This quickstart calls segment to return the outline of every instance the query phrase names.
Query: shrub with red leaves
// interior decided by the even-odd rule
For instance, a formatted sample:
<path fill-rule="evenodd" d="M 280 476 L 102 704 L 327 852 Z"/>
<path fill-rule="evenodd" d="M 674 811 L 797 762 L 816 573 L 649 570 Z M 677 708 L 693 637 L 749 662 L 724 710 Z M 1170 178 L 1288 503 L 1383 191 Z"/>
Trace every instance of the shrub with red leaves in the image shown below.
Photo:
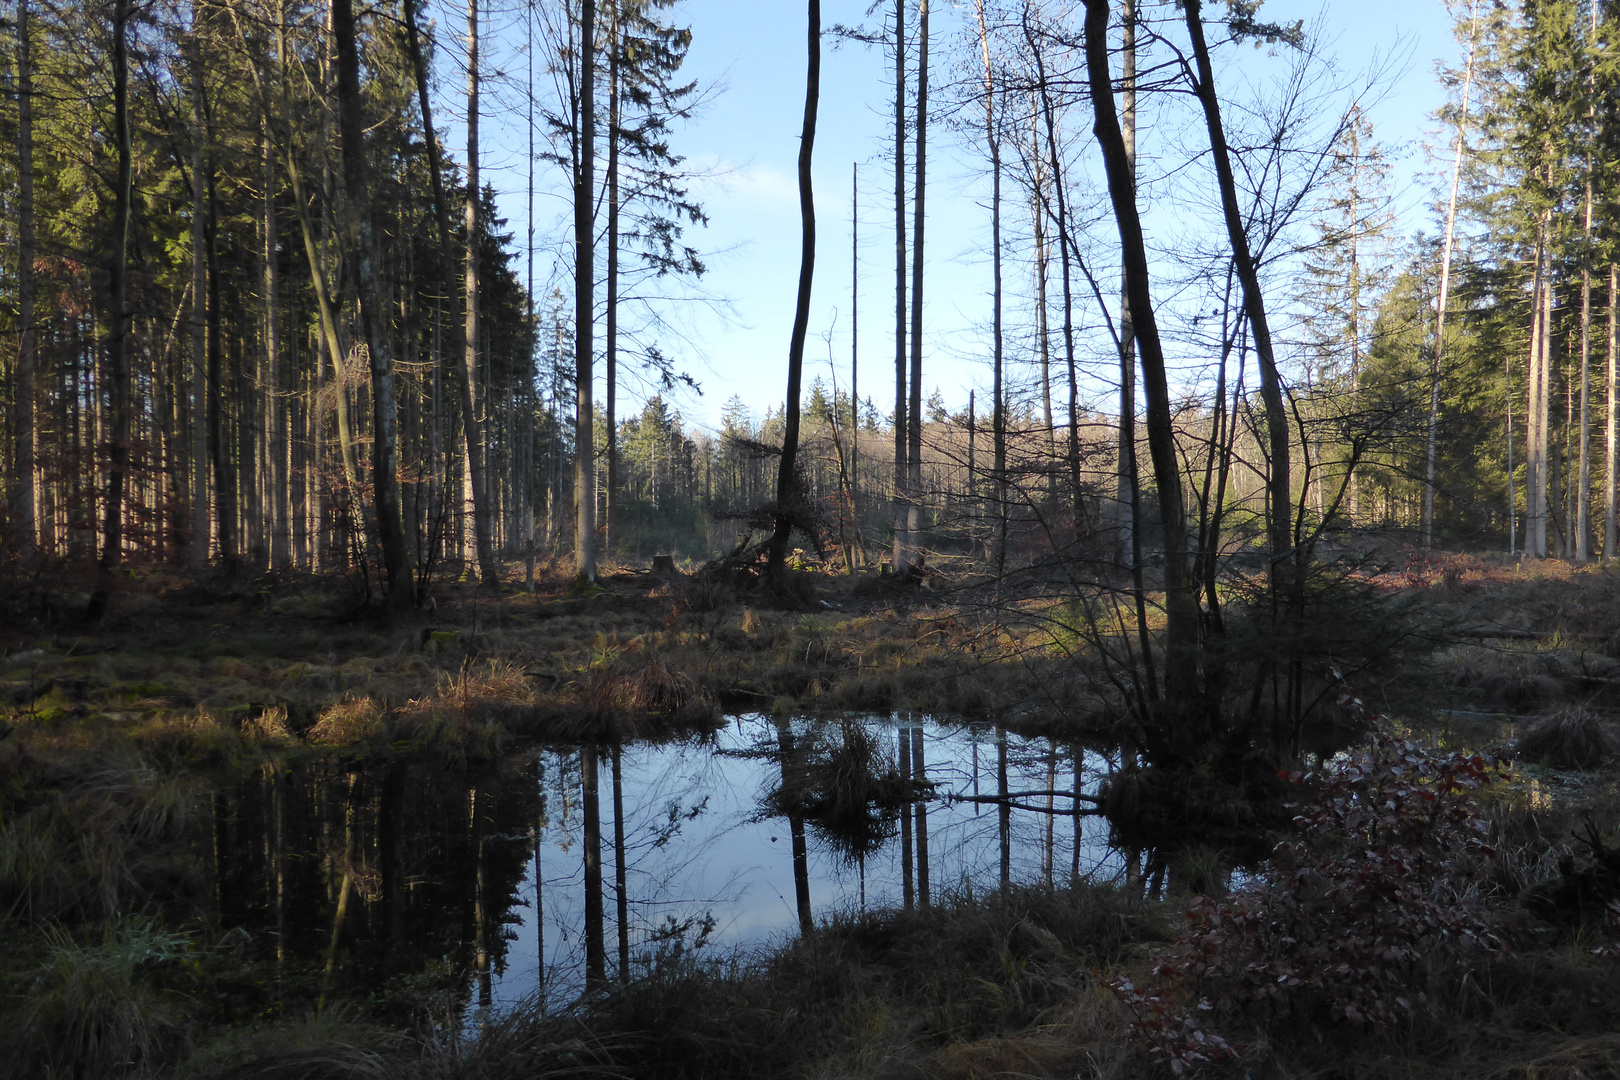
<path fill-rule="evenodd" d="M 1494 753 L 1432 757 L 1414 744 L 1391 737 L 1374 727 L 1369 745 L 1319 774 L 1289 776 L 1304 796 L 1295 807 L 1295 834 L 1277 846 L 1267 870 L 1227 897 L 1196 897 L 1187 911 L 1189 926 L 1153 969 L 1167 998 L 1199 1002 L 1198 1014 L 1219 1019 L 1291 1020 L 1317 1029 L 1335 1022 L 1380 1032 L 1410 1017 L 1423 1005 L 1428 956 L 1464 947 L 1504 951 L 1508 946 L 1475 898 L 1474 882 L 1483 860 L 1494 856 L 1486 841 L 1486 824 L 1475 816 L 1470 793 L 1494 781 L 1504 760 Z M 1137 1013 L 1136 1035 L 1176 1072 L 1230 1052 L 1223 1044 L 1214 1052 L 1197 1016 L 1122 982 L 1113 988 Z"/>

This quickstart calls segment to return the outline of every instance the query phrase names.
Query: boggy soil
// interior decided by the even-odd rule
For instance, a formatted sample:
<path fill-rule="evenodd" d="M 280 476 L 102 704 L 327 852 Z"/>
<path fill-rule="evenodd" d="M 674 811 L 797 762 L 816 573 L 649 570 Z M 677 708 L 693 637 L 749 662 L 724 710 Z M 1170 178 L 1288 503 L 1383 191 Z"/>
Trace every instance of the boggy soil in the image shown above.
<path fill-rule="evenodd" d="M 314 977 L 303 1013 L 218 1008 L 253 979 L 241 942 L 222 930 L 209 861 L 222 791 L 243 776 L 313 763 L 337 773 L 362 763 L 426 761 L 498 778 L 525 744 L 668 737 L 706 730 L 726 710 L 795 715 L 849 710 L 951 712 L 1105 747 L 1114 737 L 1107 684 L 1064 618 L 1073 605 L 1056 590 L 998 602 L 982 577 L 903 582 L 817 577 L 793 609 L 703 582 L 622 570 L 583 590 L 562 578 L 496 595 L 442 586 L 432 612 L 388 619 L 359 607 L 340 581 L 147 578 L 132 583 L 101 627 L 83 627 L 41 605 L 2 622 L 0 655 L 0 1008 L 15 1044 L 7 1069 L 22 1077 L 247 1076 L 1142 1076 L 1172 1071 L 1141 1034 L 1145 1016 L 1108 984 L 1153 987 L 1156 951 L 1175 947 L 1190 890 L 1225 890 L 1220 850 L 1181 851 L 1157 890 L 1138 881 L 945 897 L 931 908 L 829 924 L 775 955 L 716 965 L 678 952 L 561 1015 L 514 1012 L 474 1037 L 358 996 L 339 1001 Z M 1241 1076 L 1620 1076 L 1620 957 L 1605 910 L 1531 912 L 1520 898 L 1592 867 L 1574 832 L 1589 821 L 1606 837 L 1620 826 L 1610 716 L 1620 675 L 1620 579 L 1608 571 L 1453 557 L 1385 576 L 1378 587 L 1403 593 L 1411 650 L 1386 670 L 1357 673 L 1357 691 L 1398 730 L 1433 750 L 1508 744 L 1538 724 L 1585 738 L 1579 769 L 1546 742 L 1478 800 L 1497 854 L 1488 874 L 1456 884 L 1501 923 L 1511 952 L 1433 954 L 1427 1001 L 1399 1028 L 1309 1027 L 1257 1011 L 1225 1035 L 1239 1056 L 1202 1067 Z"/>

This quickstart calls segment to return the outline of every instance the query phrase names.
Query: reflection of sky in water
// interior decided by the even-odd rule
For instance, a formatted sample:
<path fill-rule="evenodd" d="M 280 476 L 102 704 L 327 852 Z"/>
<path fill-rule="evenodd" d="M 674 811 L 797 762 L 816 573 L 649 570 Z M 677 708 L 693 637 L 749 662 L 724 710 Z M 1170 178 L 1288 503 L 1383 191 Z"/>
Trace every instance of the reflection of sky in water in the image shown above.
<path fill-rule="evenodd" d="M 776 726 L 765 717 L 736 717 L 716 738 L 717 747 L 629 745 L 622 754 L 630 950 L 634 967 L 653 950 L 655 929 L 683 924 L 713 917 L 707 955 L 780 943 L 798 931 L 788 820 L 757 820 L 760 796 L 781 776 L 775 759 L 727 753 L 776 744 Z M 546 995 L 560 1006 L 579 992 L 584 959 L 582 839 L 577 751 L 541 751 L 540 776 L 547 812 L 540 847 L 515 895 L 506 930 L 509 941 L 503 969 L 493 973 L 493 1006 L 511 1006 L 541 985 L 538 957 L 544 954 Z M 939 796 L 927 806 L 931 893 L 992 890 L 999 882 L 1000 860 L 996 806 L 950 801 L 950 796 L 993 795 L 997 787 L 995 733 L 990 727 L 947 727 L 925 721 L 926 771 Z M 1076 863 L 1075 823 L 1079 821 L 1078 873 L 1112 876 L 1122 865 L 1106 845 L 1106 824 L 1094 817 L 1071 818 L 1015 809 L 1012 813 L 1011 875 L 1016 882 L 1043 881 L 1048 822 L 1052 824 L 1053 876 L 1066 884 Z M 808 829 L 811 908 L 816 919 L 861 908 L 861 867 L 845 863 Z M 1049 742 L 1008 737 L 1008 787 L 1013 793 L 1074 789 L 1074 761 L 1066 757 L 1058 762 L 1054 784 L 1048 774 Z M 600 791 L 606 950 L 611 977 L 618 959 L 610 758 L 602 754 Z M 898 907 L 902 901 L 901 843 L 898 835 L 865 861 L 865 894 L 868 907 Z M 897 748 L 896 723 L 883 719 L 872 723 L 891 763 Z M 1094 792 L 1099 759 L 1088 755 L 1083 783 Z M 1045 796 L 1029 796 L 1017 802 L 1045 807 Z M 531 838 L 512 836 L 507 841 L 532 846 Z M 795 732 L 804 732 L 809 722 L 795 721 Z"/>

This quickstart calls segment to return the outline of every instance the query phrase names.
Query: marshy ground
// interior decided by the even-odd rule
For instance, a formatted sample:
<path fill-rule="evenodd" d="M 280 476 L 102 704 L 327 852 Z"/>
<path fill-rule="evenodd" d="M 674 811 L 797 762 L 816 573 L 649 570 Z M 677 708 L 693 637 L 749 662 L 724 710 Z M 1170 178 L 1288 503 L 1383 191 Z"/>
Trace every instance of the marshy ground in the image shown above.
<path fill-rule="evenodd" d="M 818 576 L 792 610 L 705 582 L 621 570 L 588 589 L 544 579 L 535 593 L 439 589 L 434 613 L 387 621 L 354 606 L 342 581 L 148 578 L 132 583 L 105 624 L 90 629 L 34 605 L 0 629 L 0 1007 L 13 1040 L 9 1066 L 19 1076 L 703 1076 L 1143 1076 L 1194 1066 L 1241 1076 L 1620 1076 L 1620 952 L 1602 850 L 1620 827 L 1613 720 L 1620 702 L 1620 576 L 1606 570 L 1456 556 L 1376 577 L 1403 643 L 1398 659 L 1349 677 L 1387 727 L 1433 755 L 1524 741 L 1513 771 L 1466 795 L 1493 848 L 1433 885 L 1493 925 L 1506 949 L 1469 948 L 1437 937 L 1417 955 L 1366 974 L 1398 999 L 1413 985 L 1426 997 L 1383 1027 L 1317 1013 L 1308 999 L 1234 1003 L 1217 972 L 1176 980 L 1153 973 L 1187 944 L 1185 911 L 1195 892 L 1225 893 L 1230 859 L 1208 843 L 1166 854 L 1161 881 L 1090 881 L 935 895 L 929 908 L 823 919 L 812 933 L 772 953 L 717 957 L 671 948 L 573 1008 L 518 1009 L 466 1028 L 459 1021 L 472 988 L 446 928 L 443 960 L 405 981 L 365 988 L 346 978 L 338 944 L 269 1007 L 257 984 L 279 977 L 230 914 L 248 886 L 220 870 L 246 784 L 331 801 L 327 864 L 287 868 L 266 855 L 252 889 L 305 885 L 359 911 L 390 889 L 428 888 L 341 834 L 390 798 L 436 827 L 464 810 L 468 789 L 517 823 L 532 809 L 503 795 L 532 747 L 700 736 L 729 711 L 788 716 L 905 711 L 985 718 L 1020 732 L 1106 748 L 1116 739 L 1106 678 L 1087 651 L 1084 610 L 1058 586 L 1001 597 L 984 578 L 935 576 L 925 586 Z M 1199 1056 L 1164 1033 L 1203 997 L 1212 1001 L 1210 1032 L 1236 1049 Z M 451 860 L 436 876 L 466 876 Z"/>

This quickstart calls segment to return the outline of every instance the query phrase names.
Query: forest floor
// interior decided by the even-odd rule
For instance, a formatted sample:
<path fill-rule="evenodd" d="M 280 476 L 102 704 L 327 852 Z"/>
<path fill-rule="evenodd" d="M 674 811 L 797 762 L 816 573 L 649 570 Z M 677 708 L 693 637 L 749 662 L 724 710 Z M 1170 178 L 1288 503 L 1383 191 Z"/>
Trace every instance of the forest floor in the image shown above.
<path fill-rule="evenodd" d="M 1571 841 L 1588 820 L 1609 837 L 1620 825 L 1612 720 L 1620 700 L 1620 575 L 1605 569 L 1454 555 L 1377 576 L 1376 589 L 1401 599 L 1385 632 L 1404 641 L 1399 661 L 1348 676 L 1370 709 L 1434 759 L 1552 730 L 1551 747 L 1467 798 L 1491 830 L 1492 867 L 1441 882 L 1509 948 L 1454 949 L 1452 940 L 1355 977 L 1428 991 L 1389 1024 L 1316 1014 L 1304 999 L 1227 1009 L 1214 971 L 1179 980 L 1153 972 L 1189 947 L 1186 891 L 1210 876 L 1174 871 L 1158 899 L 1103 883 L 943 899 L 927 910 L 831 921 L 778 953 L 745 965 L 673 964 L 563 1017 L 516 1012 L 471 1041 L 435 1039 L 311 1001 L 309 1015 L 207 1028 L 198 1005 L 231 979 L 231 941 L 204 917 L 207 873 L 195 866 L 211 791 L 262 763 L 334 756 L 350 762 L 428 757 L 476 768 L 532 744 L 624 741 L 706 728 L 728 711 L 792 715 L 901 710 L 995 718 L 1013 729 L 1105 745 L 1115 736 L 1107 675 L 1088 649 L 1100 618 L 1054 583 L 1005 599 L 984 576 L 942 574 L 917 582 L 804 574 L 807 601 L 790 610 L 699 580 L 618 568 L 590 588 L 544 576 L 535 591 L 439 587 L 433 613 L 382 619 L 357 604 L 343 580 L 187 578 L 157 571 L 131 581 L 103 626 L 85 628 L 37 603 L 0 627 L 0 1003 L 19 1076 L 743 1076 L 1140 1076 L 1193 1068 L 1251 1076 L 1620 1077 L 1620 909 L 1527 911 L 1523 898 L 1578 879 L 1611 889 L 1601 847 Z M 1215 997 L 1207 1034 L 1195 1005 Z"/>

